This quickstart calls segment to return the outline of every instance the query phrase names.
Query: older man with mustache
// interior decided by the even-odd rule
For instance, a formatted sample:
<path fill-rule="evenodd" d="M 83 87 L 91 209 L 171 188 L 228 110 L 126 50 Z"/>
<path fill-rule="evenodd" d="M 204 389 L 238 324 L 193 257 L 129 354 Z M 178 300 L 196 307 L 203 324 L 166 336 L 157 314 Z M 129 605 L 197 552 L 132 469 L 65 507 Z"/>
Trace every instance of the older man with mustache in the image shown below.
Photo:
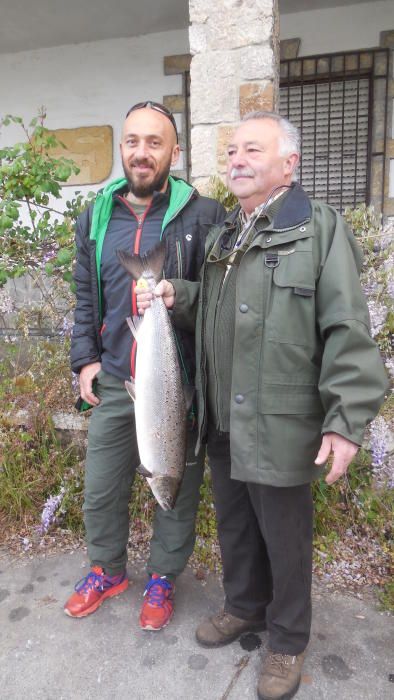
<path fill-rule="evenodd" d="M 155 292 L 163 297 L 178 327 L 191 328 L 196 318 L 197 377 L 196 381 L 199 410 L 199 441 L 207 441 L 217 514 L 218 532 L 223 564 L 224 610 L 200 624 L 196 632 L 197 641 L 204 647 L 217 647 L 231 643 L 245 632 L 267 629 L 269 649 L 257 688 L 260 700 L 287 700 L 296 694 L 310 634 L 313 512 L 310 482 L 320 476 L 330 456 L 333 460 L 325 480 L 331 484 L 344 475 L 362 440 L 365 426 L 376 415 L 387 388 L 387 380 L 377 347 L 370 335 L 368 311 L 359 281 L 361 254 L 353 236 L 338 212 L 323 203 L 311 200 L 294 178 L 300 154 L 298 129 L 274 113 L 247 114 L 228 147 L 228 184 L 240 202 L 221 227 L 213 229 L 207 238 L 204 264 L 200 273 L 200 282 L 162 281 Z M 137 297 L 141 313 L 151 303 L 149 294 Z"/>

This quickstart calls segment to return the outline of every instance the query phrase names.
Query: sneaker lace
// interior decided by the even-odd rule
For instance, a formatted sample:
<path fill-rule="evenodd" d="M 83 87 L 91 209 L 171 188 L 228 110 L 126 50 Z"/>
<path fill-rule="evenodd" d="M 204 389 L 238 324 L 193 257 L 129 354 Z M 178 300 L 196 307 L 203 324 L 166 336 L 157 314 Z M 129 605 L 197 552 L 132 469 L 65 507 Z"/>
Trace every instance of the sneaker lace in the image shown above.
<path fill-rule="evenodd" d="M 98 573 L 92 569 L 88 575 L 77 582 L 74 588 L 77 593 L 86 592 L 95 588 L 103 591 L 104 579 L 104 573 Z"/>
<path fill-rule="evenodd" d="M 99 567 L 94 567 L 87 576 L 78 581 L 74 588 L 76 592 L 86 592 L 95 588 L 101 591 L 104 591 L 121 583 L 125 577 L 125 573 L 120 573 L 122 574 L 112 576 L 108 575 Z"/>
<path fill-rule="evenodd" d="M 159 579 L 151 578 L 147 584 L 143 595 L 147 597 L 147 601 L 152 605 L 158 607 L 162 607 L 167 597 L 166 593 L 172 591 L 172 584 L 164 577 L 160 577 Z"/>

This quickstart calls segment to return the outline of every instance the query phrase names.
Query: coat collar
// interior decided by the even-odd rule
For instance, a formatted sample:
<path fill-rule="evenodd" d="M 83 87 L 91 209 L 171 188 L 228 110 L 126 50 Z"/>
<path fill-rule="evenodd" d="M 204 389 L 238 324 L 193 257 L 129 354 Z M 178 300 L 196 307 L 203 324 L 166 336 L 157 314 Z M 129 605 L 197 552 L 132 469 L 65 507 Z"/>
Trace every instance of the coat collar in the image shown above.
<path fill-rule="evenodd" d="M 310 199 L 299 183 L 294 183 L 284 200 L 282 205 L 275 217 L 270 227 L 273 231 L 281 231 L 294 228 L 310 220 L 312 213 L 312 208 Z M 229 214 L 226 218 L 224 224 L 229 229 L 236 226 L 241 206 L 237 205 Z"/>

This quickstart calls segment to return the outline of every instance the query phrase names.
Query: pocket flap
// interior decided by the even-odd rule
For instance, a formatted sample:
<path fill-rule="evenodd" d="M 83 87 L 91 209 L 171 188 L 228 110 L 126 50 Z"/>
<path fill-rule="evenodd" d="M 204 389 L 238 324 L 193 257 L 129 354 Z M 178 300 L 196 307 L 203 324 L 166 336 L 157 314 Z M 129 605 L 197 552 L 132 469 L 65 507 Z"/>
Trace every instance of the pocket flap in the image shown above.
<path fill-rule="evenodd" d="M 303 296 L 313 296 L 315 288 L 315 283 L 313 259 L 311 252 L 300 252 L 296 251 L 286 256 L 280 256 L 278 265 L 273 272 L 273 279 L 275 284 L 280 287 L 290 287 L 294 288 L 294 293 Z"/>

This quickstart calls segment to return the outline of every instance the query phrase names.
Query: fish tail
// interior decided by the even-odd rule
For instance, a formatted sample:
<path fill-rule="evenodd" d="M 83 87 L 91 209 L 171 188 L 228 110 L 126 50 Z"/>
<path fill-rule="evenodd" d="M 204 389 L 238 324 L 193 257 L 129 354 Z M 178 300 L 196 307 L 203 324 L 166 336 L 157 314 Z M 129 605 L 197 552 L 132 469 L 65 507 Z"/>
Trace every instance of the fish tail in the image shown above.
<path fill-rule="evenodd" d="M 150 250 L 145 255 L 141 256 L 137 254 L 132 255 L 126 251 L 120 250 L 116 251 L 118 259 L 132 277 L 137 281 L 142 276 L 143 272 L 151 272 L 157 283 L 162 277 L 162 273 L 164 265 L 166 250 L 166 246 L 165 241 L 161 241 Z"/>

